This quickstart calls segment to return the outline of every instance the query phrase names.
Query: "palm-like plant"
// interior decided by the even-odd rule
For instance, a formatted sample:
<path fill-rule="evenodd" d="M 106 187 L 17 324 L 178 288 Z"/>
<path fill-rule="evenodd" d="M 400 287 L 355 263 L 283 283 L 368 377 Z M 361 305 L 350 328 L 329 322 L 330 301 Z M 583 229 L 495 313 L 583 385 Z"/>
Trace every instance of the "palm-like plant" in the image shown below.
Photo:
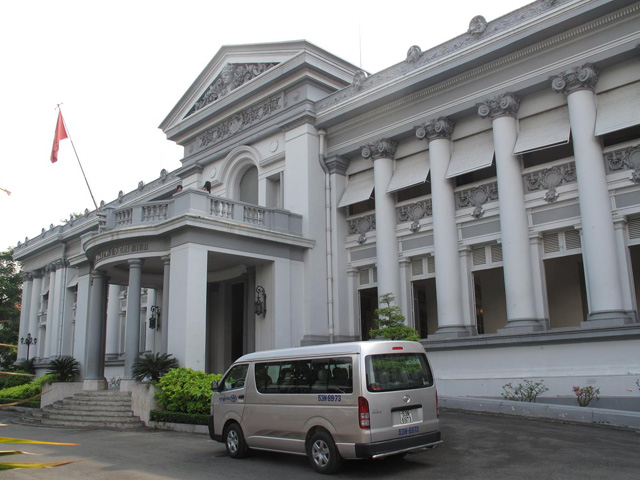
<path fill-rule="evenodd" d="M 58 357 L 50 362 L 48 368 L 47 374 L 54 373 L 57 377 L 58 381 L 63 382 L 72 382 L 80 373 L 80 363 L 72 357 Z"/>
<path fill-rule="evenodd" d="M 147 376 L 153 381 L 157 381 L 166 373 L 171 369 L 178 367 L 178 363 L 177 359 L 173 358 L 171 354 L 163 353 L 164 354 L 157 353 L 153 354 L 147 354 L 138 358 L 132 365 L 132 375 L 133 379 L 139 382 L 143 381 Z"/>

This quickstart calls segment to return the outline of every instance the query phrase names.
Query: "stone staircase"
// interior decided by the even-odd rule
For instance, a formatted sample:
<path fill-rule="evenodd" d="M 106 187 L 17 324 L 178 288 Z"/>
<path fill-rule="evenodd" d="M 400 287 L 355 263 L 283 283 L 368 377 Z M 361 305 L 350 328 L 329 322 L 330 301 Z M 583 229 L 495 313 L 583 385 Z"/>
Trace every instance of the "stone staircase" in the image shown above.
<path fill-rule="evenodd" d="M 42 408 L 26 412 L 21 419 L 23 423 L 35 425 L 76 428 L 114 429 L 123 430 L 138 429 L 145 426 L 139 417 L 133 415 L 132 409 L 131 392 L 106 391 L 84 391 Z"/>

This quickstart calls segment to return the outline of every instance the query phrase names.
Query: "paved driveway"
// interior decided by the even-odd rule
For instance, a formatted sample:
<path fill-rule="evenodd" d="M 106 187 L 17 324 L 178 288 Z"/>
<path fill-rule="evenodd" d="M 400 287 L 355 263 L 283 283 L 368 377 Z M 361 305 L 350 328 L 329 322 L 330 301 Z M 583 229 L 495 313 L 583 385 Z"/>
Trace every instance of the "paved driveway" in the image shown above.
<path fill-rule="evenodd" d="M 442 410 L 441 422 L 444 444 L 437 449 L 401 459 L 345 462 L 342 470 L 333 478 L 354 479 L 515 479 L 596 479 L 637 480 L 640 476 L 640 432 L 594 426 L 574 425 Z M 14 447 L 41 455 L 28 457 L 23 461 L 57 461 L 81 459 L 78 463 L 48 470 L 17 470 L 2 472 L 1 479 L 186 479 L 223 479 L 298 480 L 302 478 L 324 478 L 313 472 L 308 465 L 306 458 L 257 452 L 245 460 L 234 460 L 227 457 L 223 445 L 210 440 L 207 435 L 151 430 L 128 432 L 75 430 L 26 426 L 9 423 L 17 414 L 0 410 L 0 421 L 9 425 L 0 429 L 0 436 L 80 443 L 78 446 L 18 445 Z M 9 449 L 15 446 L 6 444 L 3 449 Z M 19 457 L 5 457 L 0 460 Z"/>

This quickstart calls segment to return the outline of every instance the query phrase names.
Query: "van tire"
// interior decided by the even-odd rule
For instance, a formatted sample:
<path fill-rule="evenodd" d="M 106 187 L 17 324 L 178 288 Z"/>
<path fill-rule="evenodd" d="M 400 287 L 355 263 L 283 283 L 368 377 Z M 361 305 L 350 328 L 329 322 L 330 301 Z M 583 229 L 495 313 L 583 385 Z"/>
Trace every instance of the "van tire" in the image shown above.
<path fill-rule="evenodd" d="M 231 458 L 239 459 L 244 457 L 248 454 L 248 449 L 240 425 L 234 422 L 228 425 L 225 429 L 224 436 L 224 440 L 227 452 Z"/>
<path fill-rule="evenodd" d="M 313 469 L 322 474 L 333 474 L 340 468 L 341 458 L 337 448 L 330 434 L 323 430 L 319 430 L 312 434 L 309 440 L 307 453 L 309 458 L 310 463 Z"/>

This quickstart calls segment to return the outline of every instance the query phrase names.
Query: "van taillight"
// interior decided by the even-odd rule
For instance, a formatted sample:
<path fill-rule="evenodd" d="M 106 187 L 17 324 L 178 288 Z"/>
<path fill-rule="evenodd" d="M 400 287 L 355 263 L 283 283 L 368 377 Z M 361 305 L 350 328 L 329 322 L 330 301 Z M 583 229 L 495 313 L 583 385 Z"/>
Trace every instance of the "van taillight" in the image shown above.
<path fill-rule="evenodd" d="M 439 404 L 437 391 L 435 392 L 436 396 L 436 410 L 437 418 L 439 418 Z"/>
<path fill-rule="evenodd" d="M 359 425 L 361 429 L 370 429 L 370 413 L 368 401 L 363 397 L 358 397 L 358 411 Z"/>
<path fill-rule="evenodd" d="M 396 346 L 392 347 L 392 350 L 404 350 L 404 348 L 400 346 Z"/>

